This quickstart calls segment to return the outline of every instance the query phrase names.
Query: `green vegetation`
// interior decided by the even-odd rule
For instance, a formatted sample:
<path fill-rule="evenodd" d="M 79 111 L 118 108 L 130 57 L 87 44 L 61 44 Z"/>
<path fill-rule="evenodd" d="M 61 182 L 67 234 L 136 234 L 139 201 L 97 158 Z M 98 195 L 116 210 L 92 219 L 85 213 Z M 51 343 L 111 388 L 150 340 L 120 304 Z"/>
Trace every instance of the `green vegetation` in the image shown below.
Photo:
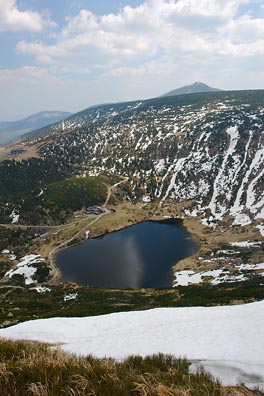
<path fill-rule="evenodd" d="M 17 194 L 22 193 L 31 189 L 35 189 L 43 184 L 49 183 L 64 179 L 70 176 L 73 172 L 69 165 L 62 163 L 58 159 L 46 160 L 45 161 L 39 158 L 32 158 L 18 162 L 14 160 L 7 160 L 0 163 L 0 197 L 15 197 Z"/>
<path fill-rule="evenodd" d="M 189 362 L 184 359 L 177 359 L 170 355 L 157 354 L 143 358 L 139 356 L 130 356 L 121 363 L 109 358 L 99 359 L 91 356 L 79 357 L 65 353 L 58 348 L 51 349 L 45 344 L 29 342 L 0 340 L 0 386 L 1 396 L 126 396 L 243 396 L 264 395 L 258 391 L 250 391 L 244 386 L 222 388 L 221 384 L 202 369 L 194 374 L 189 373 Z"/>
<path fill-rule="evenodd" d="M 121 362 L 117 362 L 112 359 L 97 359 L 90 356 L 86 357 L 76 357 L 65 353 L 58 349 L 50 350 L 47 345 L 35 343 L 15 342 L 0 340 L 0 384 L 1 396 L 57 396 L 61 395 L 76 396 L 124 396 L 129 395 L 148 396 L 164 396 L 168 395 L 183 396 L 223 396 L 223 387 L 208 374 L 203 371 L 196 374 L 188 374 L 189 363 L 185 360 L 175 359 L 174 357 L 160 354 L 143 358 L 134 355 Z"/>
<path fill-rule="evenodd" d="M 67 218 L 75 211 L 90 205 L 99 205 L 103 204 L 106 198 L 107 188 L 102 178 L 100 177 L 84 177 L 76 178 L 76 177 L 49 184 L 43 188 L 43 194 L 39 196 L 26 195 L 22 207 L 22 218 L 28 223 L 38 224 L 40 222 L 51 223 L 55 222 L 58 224 L 64 223 Z M 34 212 L 32 213 L 32 207 L 34 208 Z"/>
<path fill-rule="evenodd" d="M 42 200 L 42 205 L 51 210 L 55 207 L 75 211 L 87 206 L 103 204 L 106 198 L 106 186 L 101 177 L 82 177 L 80 178 L 73 178 L 48 185 Z"/>
<path fill-rule="evenodd" d="M 39 293 L 31 287 L 19 288 L 12 288 L 8 286 L 0 288 L 0 326 L 3 327 L 35 318 L 59 317 L 90 316 L 119 312 L 141 310 L 164 307 L 204 306 L 225 305 L 236 303 L 250 302 L 264 299 L 263 278 L 259 277 L 247 281 L 234 283 L 228 283 L 215 286 L 209 285 L 194 285 L 186 287 L 179 287 L 172 289 L 159 289 L 121 290 L 80 287 L 70 284 L 51 286 L 51 292 Z M 77 293 L 77 298 L 72 300 L 64 301 L 64 296 L 70 293 Z"/>
<path fill-rule="evenodd" d="M 26 228 L 28 229 L 16 228 L 17 229 L 2 227 L 0 225 L 0 252 L 4 249 L 8 249 L 11 251 L 15 250 L 16 255 L 22 256 L 25 250 L 25 246 L 29 246 L 34 244 L 34 239 L 38 236 L 46 231 L 40 228 Z"/>
<path fill-rule="evenodd" d="M 73 212 L 86 206 L 103 204 L 106 198 L 107 188 L 102 177 L 74 177 L 67 179 L 52 183 L 41 185 L 36 185 L 29 190 L 20 191 L 14 194 L 11 202 L 7 205 L 1 202 L 0 196 L 0 221 L 5 222 L 10 222 L 9 215 L 13 207 L 19 215 L 19 222 L 27 224 L 59 224 L 64 223 L 66 218 L 73 214 Z M 2 198 L 5 202 L 7 198 Z"/>

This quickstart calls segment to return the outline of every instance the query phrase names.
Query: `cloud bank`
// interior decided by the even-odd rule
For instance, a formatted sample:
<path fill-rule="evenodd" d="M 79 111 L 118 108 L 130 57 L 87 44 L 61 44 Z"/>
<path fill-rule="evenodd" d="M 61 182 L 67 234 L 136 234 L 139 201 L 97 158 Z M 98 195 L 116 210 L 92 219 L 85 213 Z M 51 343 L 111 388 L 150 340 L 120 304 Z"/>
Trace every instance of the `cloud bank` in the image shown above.
<path fill-rule="evenodd" d="M 34 33 L 18 39 L 15 45 L 16 56 L 20 59 L 26 59 L 27 63 L 19 70 L 15 68 L 13 78 L 18 78 L 21 84 L 21 74 L 30 80 L 38 80 L 37 69 L 53 82 L 53 89 L 62 84 L 69 87 L 69 96 L 60 98 L 69 110 L 75 110 L 99 102 L 133 99 L 155 96 L 181 85 L 189 84 L 196 80 L 204 81 L 210 85 L 225 89 L 263 88 L 264 74 L 264 13 L 262 0 L 144 0 L 139 6 L 126 5 L 117 13 L 106 13 L 99 16 L 87 9 L 82 9 L 72 15 L 65 16 L 64 22 L 55 27 L 54 23 L 47 22 L 40 12 L 28 10 L 19 12 L 15 0 L 0 0 L 0 30 L 28 30 Z M 76 108 L 70 106 L 70 89 L 76 92 L 81 83 L 87 94 L 85 104 L 77 99 Z"/>
<path fill-rule="evenodd" d="M 7 31 L 15 31 L 19 30 L 32 31 L 41 31 L 43 26 L 43 19 L 41 15 L 37 12 L 31 11 L 32 10 L 20 11 L 17 7 L 15 0 L 0 0 L 0 32 Z"/>

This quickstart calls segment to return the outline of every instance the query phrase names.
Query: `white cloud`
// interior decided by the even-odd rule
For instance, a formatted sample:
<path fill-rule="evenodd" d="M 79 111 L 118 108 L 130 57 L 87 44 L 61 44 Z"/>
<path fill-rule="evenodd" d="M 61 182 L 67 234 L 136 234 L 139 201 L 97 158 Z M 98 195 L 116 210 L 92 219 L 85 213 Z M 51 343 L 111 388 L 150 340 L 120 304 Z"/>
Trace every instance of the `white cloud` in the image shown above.
<path fill-rule="evenodd" d="M 264 25 L 262 19 L 253 19 L 246 15 L 237 19 L 236 15 L 240 6 L 248 2 L 248 0 L 189 0 L 148 0 L 136 7 L 126 6 L 117 14 L 108 14 L 98 17 L 88 10 L 82 10 L 75 16 L 68 16 L 65 25 L 51 46 L 44 43 L 23 41 L 18 43 L 17 50 L 22 53 L 34 55 L 39 63 L 56 63 L 60 65 L 70 62 L 74 68 L 74 62 L 84 67 L 101 64 L 107 66 L 135 59 L 145 58 L 154 59 L 161 52 L 169 54 L 173 54 L 176 59 L 187 53 L 221 56 L 251 56 L 257 54 L 263 54 Z"/>
<path fill-rule="evenodd" d="M 67 17 L 63 26 L 39 41 L 20 40 L 17 45 L 17 53 L 32 55 L 38 66 L 29 66 L 13 71 L 0 71 L 0 82 L 10 81 L 15 92 L 19 90 L 26 94 L 29 85 L 31 90 L 29 100 L 33 101 L 33 94 L 38 96 L 38 83 L 42 102 L 46 97 L 48 103 L 53 103 L 53 107 L 58 107 L 59 99 L 71 110 L 70 103 L 75 102 L 77 109 L 100 102 L 136 99 L 158 95 L 175 87 L 198 80 L 223 89 L 234 88 L 259 88 L 263 80 L 264 61 L 264 24 L 262 19 L 249 12 L 252 2 L 245 0 L 146 0 L 136 7 L 128 6 L 123 7 L 118 14 L 111 13 L 99 16 L 86 9 L 81 10 L 77 15 Z M 4 4 L 12 4 L 11 0 L 6 0 Z"/>
<path fill-rule="evenodd" d="M 58 82 L 63 81 L 49 71 L 47 68 L 34 66 L 25 66 L 20 68 L 14 69 L 0 69 L 0 82 L 8 81 L 12 81 L 17 83 L 20 82 L 34 83 L 38 84 L 41 79 L 42 83 L 45 80 L 50 82 L 54 81 Z"/>
<path fill-rule="evenodd" d="M 247 15 L 235 20 L 231 20 L 226 27 L 226 33 L 232 40 L 239 41 L 245 43 L 255 42 L 264 38 L 264 20 L 256 18 L 251 18 Z"/>
<path fill-rule="evenodd" d="M 43 19 L 41 15 L 37 12 L 31 11 L 32 10 L 20 11 L 17 7 L 16 0 L 0 0 L 0 31 L 24 30 L 29 31 L 40 31 L 43 26 Z"/>
<path fill-rule="evenodd" d="M 141 77 L 146 75 L 157 76 L 162 76 L 165 74 L 169 75 L 170 74 L 177 73 L 179 70 L 179 66 L 173 63 L 162 61 L 151 61 L 144 64 L 139 67 L 120 67 L 114 68 L 102 74 L 102 78 L 111 77 L 118 77 L 118 78 L 123 76 L 128 77 L 126 76 L 133 77 Z"/>

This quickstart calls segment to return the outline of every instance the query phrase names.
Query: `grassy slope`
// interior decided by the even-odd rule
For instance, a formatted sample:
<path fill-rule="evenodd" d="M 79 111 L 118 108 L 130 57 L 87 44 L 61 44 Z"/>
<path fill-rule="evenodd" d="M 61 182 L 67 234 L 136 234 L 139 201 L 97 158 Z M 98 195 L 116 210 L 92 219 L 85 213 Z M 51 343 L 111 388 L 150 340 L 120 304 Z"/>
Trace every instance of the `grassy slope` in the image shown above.
<path fill-rule="evenodd" d="M 141 310 L 162 307 L 204 306 L 223 305 L 246 302 L 264 299 L 263 278 L 259 277 L 243 282 L 243 287 L 240 282 L 229 284 L 224 284 L 216 286 L 203 286 L 195 285 L 187 287 L 179 287 L 172 289 L 166 289 L 116 290 L 84 287 L 80 287 L 68 284 L 53 286 L 51 292 L 41 294 L 29 287 L 25 288 L 12 288 L 6 287 L 0 288 L 0 326 L 3 327 L 24 321 L 38 318 L 72 316 L 86 316 L 106 314 L 115 312 Z M 78 298 L 64 302 L 64 296 L 70 293 L 78 293 Z"/>
<path fill-rule="evenodd" d="M 233 391 L 231 388 L 225 389 L 208 374 L 202 371 L 197 374 L 188 374 L 189 363 L 185 360 L 178 360 L 171 356 L 155 355 L 144 358 L 133 356 L 122 362 L 117 362 L 111 359 L 97 359 L 90 357 L 75 357 L 58 350 L 51 350 L 44 344 L 20 342 L 13 342 L 0 340 L 0 386 L 1 396 L 57 396 L 61 395 L 76 396 L 124 396 L 128 395 L 149 396 L 167 396 L 171 395 L 180 396 L 234 396 L 260 394 L 247 391 L 245 387 L 240 387 Z"/>

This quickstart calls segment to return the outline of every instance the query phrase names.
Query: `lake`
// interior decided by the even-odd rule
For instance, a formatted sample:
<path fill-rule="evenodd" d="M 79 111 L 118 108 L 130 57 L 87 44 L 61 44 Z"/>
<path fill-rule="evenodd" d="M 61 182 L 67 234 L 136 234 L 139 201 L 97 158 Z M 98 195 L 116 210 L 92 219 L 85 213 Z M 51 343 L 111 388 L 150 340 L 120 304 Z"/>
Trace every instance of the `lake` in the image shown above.
<path fill-rule="evenodd" d="M 172 266 L 181 259 L 191 256 L 198 250 L 198 245 L 192 240 L 191 236 L 178 219 L 170 219 L 162 221 L 145 221 L 118 231 L 107 234 L 101 237 L 87 240 L 75 246 L 59 251 L 56 256 L 56 263 L 61 272 L 60 282 L 74 282 L 80 285 L 86 285 L 94 287 L 127 288 L 168 288 L 172 286 L 174 280 Z"/>

